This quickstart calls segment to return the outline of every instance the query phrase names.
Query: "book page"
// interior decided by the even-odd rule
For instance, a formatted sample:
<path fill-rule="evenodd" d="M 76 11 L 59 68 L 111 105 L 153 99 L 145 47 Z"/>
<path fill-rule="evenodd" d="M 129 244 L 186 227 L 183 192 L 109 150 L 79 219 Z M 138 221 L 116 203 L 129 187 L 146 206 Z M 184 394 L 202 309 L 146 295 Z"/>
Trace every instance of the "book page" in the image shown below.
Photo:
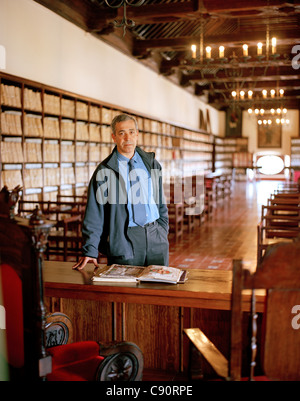
<path fill-rule="evenodd" d="M 150 265 L 145 272 L 140 278 L 140 280 L 147 281 L 153 281 L 168 282 L 177 283 L 177 282 L 181 275 L 181 270 L 177 268 L 163 266 L 155 265 Z"/>
<path fill-rule="evenodd" d="M 101 275 L 104 277 L 120 277 L 125 278 L 130 277 L 137 277 L 144 271 L 144 267 L 139 266 L 121 265 L 113 264 L 106 272 Z"/>

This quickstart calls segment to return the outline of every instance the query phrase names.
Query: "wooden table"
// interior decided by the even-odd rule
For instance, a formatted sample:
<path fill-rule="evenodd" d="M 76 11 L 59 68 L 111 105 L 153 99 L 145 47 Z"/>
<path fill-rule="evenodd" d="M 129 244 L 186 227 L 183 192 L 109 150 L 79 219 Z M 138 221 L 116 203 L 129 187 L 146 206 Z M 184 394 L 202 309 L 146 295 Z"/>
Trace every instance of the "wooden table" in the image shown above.
<path fill-rule="evenodd" d="M 230 319 L 230 306 L 232 271 L 189 269 L 188 281 L 181 285 L 145 283 L 141 284 L 106 283 L 92 282 L 91 278 L 93 274 L 93 267 L 90 263 L 83 271 L 76 271 L 72 270 L 73 263 L 68 262 L 44 261 L 44 275 L 46 304 L 50 312 L 60 311 L 70 316 L 74 326 L 74 341 L 90 339 L 103 341 L 122 340 L 132 341 L 139 345 L 144 354 L 146 368 L 179 371 L 186 369 L 188 361 L 188 342 L 183 333 L 183 327 L 201 327 L 212 340 L 219 344 L 221 352 L 228 354 Z M 257 296 L 257 312 L 263 312 L 264 294 L 260 292 Z M 244 309 L 247 313 L 250 309 L 250 294 L 245 292 L 244 297 Z"/>

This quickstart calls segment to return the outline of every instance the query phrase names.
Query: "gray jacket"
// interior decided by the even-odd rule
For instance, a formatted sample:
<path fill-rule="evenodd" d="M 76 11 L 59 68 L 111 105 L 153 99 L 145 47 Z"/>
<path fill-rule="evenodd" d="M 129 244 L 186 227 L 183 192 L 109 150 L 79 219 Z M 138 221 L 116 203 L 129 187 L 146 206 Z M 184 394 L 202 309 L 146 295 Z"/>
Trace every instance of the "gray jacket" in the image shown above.
<path fill-rule="evenodd" d="M 82 228 L 83 244 L 83 255 L 95 258 L 98 258 L 98 251 L 108 256 L 121 257 L 127 259 L 134 258 L 132 245 L 127 235 L 128 222 L 129 220 L 127 206 L 127 194 L 124 180 L 118 170 L 118 163 L 116 146 L 112 153 L 103 161 L 98 165 L 90 181 L 88 192 L 88 199 Z M 154 192 L 154 198 L 157 205 L 160 217 L 157 221 L 168 232 L 168 211 L 163 192 L 161 172 L 161 166 L 155 158 L 154 152 L 146 152 L 136 146 L 136 150 L 142 158 L 145 165 L 151 175 Z"/>

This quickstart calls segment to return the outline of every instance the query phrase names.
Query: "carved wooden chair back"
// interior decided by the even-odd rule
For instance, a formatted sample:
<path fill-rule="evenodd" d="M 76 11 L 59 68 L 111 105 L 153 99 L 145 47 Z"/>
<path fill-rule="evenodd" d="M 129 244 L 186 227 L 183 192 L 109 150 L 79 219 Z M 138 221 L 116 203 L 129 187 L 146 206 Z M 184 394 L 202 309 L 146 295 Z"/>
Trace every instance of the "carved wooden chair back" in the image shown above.
<path fill-rule="evenodd" d="M 242 303 L 242 290 L 252 290 L 252 337 L 251 342 L 252 354 L 250 374 L 250 380 L 256 375 L 254 370 L 257 350 L 256 329 L 255 290 L 266 289 L 266 299 L 262 330 L 262 340 L 260 356 L 264 374 L 269 380 L 300 380 L 300 242 L 292 243 L 278 243 L 268 249 L 261 263 L 254 274 L 250 274 L 248 270 L 243 270 L 241 261 L 234 261 L 232 300 L 231 351 L 229 366 L 230 378 L 240 380 L 241 373 Z"/>
<path fill-rule="evenodd" d="M 126 341 L 115 342 L 107 344 L 94 341 L 84 341 L 72 343 L 72 326 L 67 316 L 59 313 L 46 316 L 44 302 L 42 270 L 43 266 L 43 254 L 46 248 L 48 233 L 55 222 L 45 221 L 37 208 L 30 219 L 13 216 L 13 212 L 18 196 L 19 186 L 15 191 L 9 192 L 5 186 L 0 192 L 0 329 L 0 380 L 35 381 L 39 380 L 62 381 L 95 380 L 105 381 L 117 379 L 123 381 L 141 380 L 143 369 L 143 354 L 137 345 Z"/>
<path fill-rule="evenodd" d="M 30 220 L 20 218 L 15 220 L 7 212 L 7 201 L 12 197 L 5 187 L 1 192 L 0 201 L 0 292 L 2 305 L 5 317 L 5 329 L 1 331 L 6 345 L 2 353 L 2 362 L 6 364 L 7 378 L 11 380 L 36 380 L 48 374 L 49 360 L 46 356 L 44 340 L 45 316 L 43 301 L 43 292 L 41 262 L 39 255 L 45 245 L 44 240 L 46 236 L 43 221 L 34 220 L 37 216 Z M 47 225 L 46 230 L 51 228 Z"/>

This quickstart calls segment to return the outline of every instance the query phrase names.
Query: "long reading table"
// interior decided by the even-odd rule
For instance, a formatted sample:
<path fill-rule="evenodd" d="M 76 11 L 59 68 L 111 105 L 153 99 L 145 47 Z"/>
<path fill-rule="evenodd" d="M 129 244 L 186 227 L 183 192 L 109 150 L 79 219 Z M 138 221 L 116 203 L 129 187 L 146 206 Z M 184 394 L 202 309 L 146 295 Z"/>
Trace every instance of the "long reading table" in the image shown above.
<path fill-rule="evenodd" d="M 190 327 L 200 327 L 225 355 L 229 355 L 230 305 L 232 278 L 232 271 L 190 269 L 187 282 L 183 284 L 139 283 L 123 283 L 93 282 L 91 278 L 94 270 L 93 264 L 88 264 L 83 271 L 72 270 L 73 263 L 69 262 L 49 261 L 44 261 L 44 276 L 46 305 L 49 312 L 59 311 L 65 313 L 71 318 L 74 328 L 74 341 L 87 340 L 106 341 L 123 340 L 135 342 L 142 349 L 144 356 L 145 368 L 158 369 L 179 372 L 187 369 L 188 359 L 188 340 L 183 334 L 183 328 Z M 265 296 L 263 292 L 256 292 L 257 312 L 263 312 Z M 244 292 L 244 312 L 250 312 L 250 293 Z"/>

